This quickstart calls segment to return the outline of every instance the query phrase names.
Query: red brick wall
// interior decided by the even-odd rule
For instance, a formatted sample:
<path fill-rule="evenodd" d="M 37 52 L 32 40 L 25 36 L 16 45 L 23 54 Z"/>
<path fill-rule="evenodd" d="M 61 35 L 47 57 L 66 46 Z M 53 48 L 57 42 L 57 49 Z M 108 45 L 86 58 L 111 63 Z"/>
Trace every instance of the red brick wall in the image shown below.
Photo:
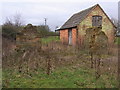
<path fill-rule="evenodd" d="M 60 39 L 62 43 L 67 44 L 68 44 L 68 29 L 64 29 L 66 30 L 60 30 Z"/>
<path fill-rule="evenodd" d="M 64 29 L 66 30 L 60 30 L 60 39 L 62 43 L 68 44 L 68 29 Z M 72 31 L 72 45 L 75 46 L 77 41 L 77 33 L 76 28 L 73 28 Z"/>
<path fill-rule="evenodd" d="M 73 28 L 72 31 L 72 45 L 75 46 L 77 42 L 77 32 L 76 28 Z"/>

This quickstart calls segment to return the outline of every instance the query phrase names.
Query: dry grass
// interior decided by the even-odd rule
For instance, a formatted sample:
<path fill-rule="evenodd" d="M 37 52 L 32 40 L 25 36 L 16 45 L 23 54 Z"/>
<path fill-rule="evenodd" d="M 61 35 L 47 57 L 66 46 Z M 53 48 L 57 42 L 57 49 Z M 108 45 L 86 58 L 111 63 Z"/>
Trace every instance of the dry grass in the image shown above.
<path fill-rule="evenodd" d="M 17 51 L 12 52 L 11 54 L 6 57 L 3 57 L 3 71 L 7 70 L 8 68 L 13 71 L 21 73 L 28 76 L 33 77 L 35 77 L 31 75 L 34 73 L 40 74 L 45 73 L 46 75 L 48 64 L 47 65 L 49 59 L 50 61 L 50 75 L 55 72 L 55 73 L 61 71 L 63 72 L 65 70 L 62 68 L 66 68 L 69 75 L 70 74 L 77 72 L 82 72 L 80 71 L 75 71 L 78 70 L 86 70 L 88 73 L 89 71 L 94 78 L 95 73 L 93 68 L 92 70 L 90 67 L 90 57 L 86 50 L 80 50 L 75 48 L 71 46 L 61 44 L 59 41 L 55 42 L 54 41 L 47 44 L 42 45 L 40 44 L 36 44 L 36 46 L 24 46 Z M 114 47 L 113 50 L 114 50 L 113 54 L 109 55 L 102 55 L 101 63 L 100 68 L 101 78 L 97 81 L 94 82 L 97 84 L 93 84 L 97 87 L 102 87 L 103 83 L 106 83 L 104 87 L 118 87 L 116 86 L 117 80 L 117 51 L 116 47 Z M 90 79 L 90 82 L 86 82 L 86 84 L 89 83 L 91 84 L 87 87 L 93 87 L 94 87 L 90 78 L 89 77 L 86 79 Z M 3 82 L 4 82 L 5 85 L 5 80 L 10 77 L 5 77 Z M 79 84 L 79 82 L 75 81 L 78 86 Z M 85 75 L 91 75 L 86 73 Z M 9 86 L 7 87 L 13 87 L 11 86 L 7 85 Z M 88 86 L 84 86 L 83 84 L 84 88 Z M 39 70 L 42 70 L 40 73 Z M 60 85 L 62 84 L 58 81 L 60 84 Z M 63 75 L 59 76 L 62 77 L 62 76 Z M 54 87 L 59 87 L 57 86 L 56 86 Z M 68 81 L 67 83 L 69 84 Z M 81 88 L 81 83 L 80 86 Z M 74 79 L 73 80 L 74 82 Z M 102 80 L 104 81 L 101 81 Z M 99 86 L 96 86 L 97 85 Z"/>

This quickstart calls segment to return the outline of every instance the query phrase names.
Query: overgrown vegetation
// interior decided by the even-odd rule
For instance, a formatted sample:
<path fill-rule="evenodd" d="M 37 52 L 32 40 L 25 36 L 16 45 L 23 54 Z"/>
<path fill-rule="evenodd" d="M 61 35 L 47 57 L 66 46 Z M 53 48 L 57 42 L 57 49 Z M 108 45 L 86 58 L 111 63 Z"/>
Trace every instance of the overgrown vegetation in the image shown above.
<path fill-rule="evenodd" d="M 48 25 L 44 26 L 46 25 L 40 25 L 38 26 L 37 27 L 38 33 L 39 33 L 41 37 L 54 36 L 58 36 L 58 34 L 50 30 L 49 26 Z"/>
<path fill-rule="evenodd" d="M 22 30 L 22 27 L 18 27 L 13 24 L 10 22 L 11 23 L 6 23 L 3 25 L 2 26 L 2 36 L 9 39 L 14 40 L 16 39 L 16 35 L 21 28 Z"/>
<path fill-rule="evenodd" d="M 116 37 L 115 41 L 115 45 L 116 44 L 120 45 L 120 37 Z"/>
<path fill-rule="evenodd" d="M 14 40 L 16 39 L 16 35 L 22 28 L 23 30 L 23 23 L 22 18 L 20 14 L 16 14 L 13 19 L 9 18 L 6 18 L 6 20 L 4 24 L 2 26 L 2 36 L 9 39 Z"/>
<path fill-rule="evenodd" d="M 101 29 L 101 27 L 91 27 L 93 28 L 88 28 L 86 31 L 86 38 L 85 45 L 87 48 L 90 55 L 91 67 L 91 68 L 95 68 L 96 78 L 97 79 L 101 76 L 100 72 L 101 70 L 100 69 L 101 61 L 101 57 L 103 54 L 107 54 L 108 52 L 108 38 L 105 34 Z"/>
<path fill-rule="evenodd" d="M 101 77 L 97 79 L 96 81 L 94 68 L 91 68 L 90 55 L 88 54 L 84 51 L 79 51 L 71 47 L 72 46 L 63 45 L 59 42 L 53 41 L 44 45 L 39 44 L 35 44 L 23 46 L 19 49 L 3 60 L 3 87 L 7 87 L 7 88 L 11 87 L 15 87 L 17 88 L 21 87 L 26 88 L 111 88 L 116 88 L 118 83 L 117 80 L 117 58 L 112 59 L 111 60 L 112 56 L 106 55 L 102 55 L 101 58 L 101 66 L 102 64 L 101 71 Z"/>
<path fill-rule="evenodd" d="M 105 52 L 107 52 L 107 39 L 104 34 L 103 32 L 97 32 L 100 30 L 95 29 L 89 30 L 86 32 L 88 37 L 86 37 L 86 46 L 83 47 L 85 48 L 78 48 L 67 45 L 62 44 L 59 40 L 59 35 L 58 37 L 56 33 L 50 31 L 49 27 L 47 26 L 42 25 L 38 26 L 33 26 L 32 24 L 28 24 L 21 32 L 20 34 L 20 28 L 24 28 L 23 27 L 15 24 L 7 23 L 9 24 L 4 24 L 3 29 L 3 35 L 7 35 L 5 36 L 12 38 L 15 42 L 16 35 L 19 31 L 18 43 L 15 43 L 9 53 L 8 54 L 8 48 L 6 51 L 7 54 L 2 56 L 3 62 L 2 61 L 3 71 L 3 87 L 6 88 L 60 88 L 116 88 L 118 84 L 117 77 L 117 68 L 118 70 L 116 47 L 112 47 L 112 53 L 114 53 L 112 56 Z M 4 44 L 4 48 L 7 48 L 6 46 L 10 46 L 11 42 L 7 45 L 5 45 L 5 41 Z M 91 66 L 95 67 L 96 68 L 91 68 Z M 115 52 L 113 52 L 114 49 Z"/>
<path fill-rule="evenodd" d="M 49 75 L 48 75 L 42 70 L 38 70 L 38 72 L 36 73 L 31 73 L 31 76 L 30 76 L 16 72 L 9 70 L 5 70 L 3 73 L 3 87 L 5 87 L 9 88 L 9 87 L 19 88 L 23 87 L 21 88 L 116 88 L 117 84 L 116 78 L 113 77 L 116 77 L 108 73 L 103 74 L 96 82 L 96 80 L 94 76 L 94 70 L 88 68 L 77 66 L 79 67 L 73 68 L 71 67 L 75 67 L 75 65 L 71 66 L 65 66 L 55 70 Z"/>

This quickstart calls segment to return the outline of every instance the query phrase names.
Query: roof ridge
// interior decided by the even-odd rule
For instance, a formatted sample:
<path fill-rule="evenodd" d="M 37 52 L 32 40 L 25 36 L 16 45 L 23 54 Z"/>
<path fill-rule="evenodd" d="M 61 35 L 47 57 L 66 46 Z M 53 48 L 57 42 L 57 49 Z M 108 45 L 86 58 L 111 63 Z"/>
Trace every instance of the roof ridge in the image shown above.
<path fill-rule="evenodd" d="M 93 8 L 97 6 L 98 5 L 100 4 L 95 4 L 97 5 L 94 5 L 88 8 L 82 10 L 76 13 L 75 14 L 77 14 L 85 11 Z M 73 15 L 74 15 L 74 14 L 73 14 Z"/>
<path fill-rule="evenodd" d="M 60 29 L 64 29 L 70 27 L 68 28 L 73 27 L 74 27 L 82 21 L 84 20 L 84 19 L 95 7 L 99 5 L 100 4 L 96 4 L 96 5 L 90 7 L 79 12 L 74 14 L 62 25 Z M 79 16 L 79 17 L 78 18 L 78 16 Z"/>

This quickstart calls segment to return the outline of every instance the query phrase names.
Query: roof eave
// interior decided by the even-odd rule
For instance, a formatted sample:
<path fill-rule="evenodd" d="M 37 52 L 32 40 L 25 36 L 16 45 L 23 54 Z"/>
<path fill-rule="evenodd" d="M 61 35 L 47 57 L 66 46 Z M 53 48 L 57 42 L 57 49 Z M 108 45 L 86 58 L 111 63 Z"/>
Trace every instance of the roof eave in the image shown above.
<path fill-rule="evenodd" d="M 74 28 L 78 27 L 77 26 L 77 25 L 73 27 L 63 28 L 57 29 L 57 31 L 62 30 Z"/>

